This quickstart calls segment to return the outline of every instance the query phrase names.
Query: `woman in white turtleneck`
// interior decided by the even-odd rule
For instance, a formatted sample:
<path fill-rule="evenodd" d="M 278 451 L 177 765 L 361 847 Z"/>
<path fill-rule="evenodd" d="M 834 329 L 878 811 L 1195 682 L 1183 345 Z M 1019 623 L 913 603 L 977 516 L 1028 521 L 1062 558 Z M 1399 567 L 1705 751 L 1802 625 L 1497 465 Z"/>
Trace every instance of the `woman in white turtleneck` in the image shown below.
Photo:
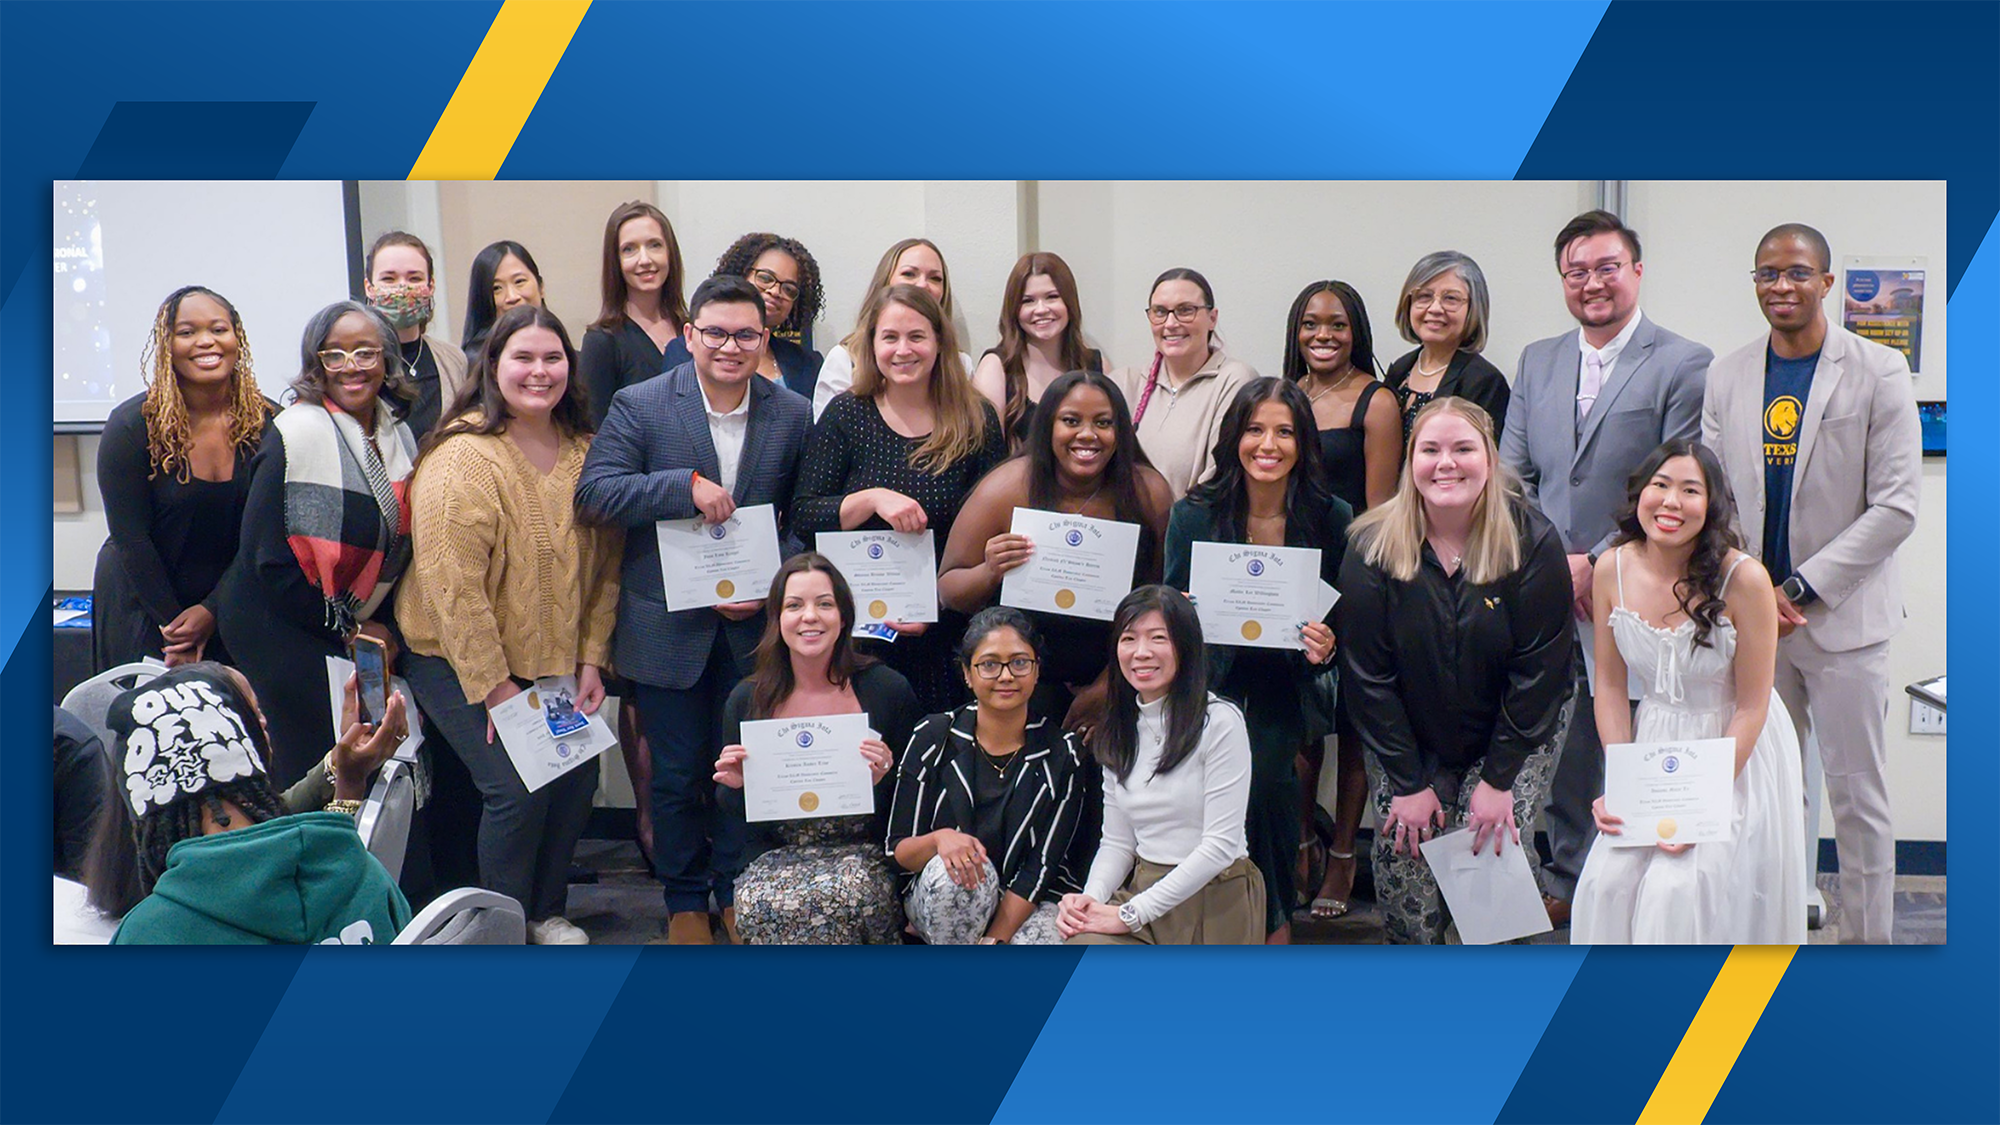
<path fill-rule="evenodd" d="M 1107 720 L 1090 735 L 1092 750 L 1104 769 L 1104 835 L 1082 894 L 1065 895 L 1059 904 L 1057 927 L 1072 944 L 1263 944 L 1265 891 L 1261 874 L 1248 857 L 1245 824 L 1250 784 L 1251 751 L 1242 715 L 1233 704 L 1208 694 L 1200 625 L 1190 601 L 1169 586 L 1149 585 L 1130 592 L 1119 605 L 1113 623 L 1119 676 L 1113 678 Z"/>

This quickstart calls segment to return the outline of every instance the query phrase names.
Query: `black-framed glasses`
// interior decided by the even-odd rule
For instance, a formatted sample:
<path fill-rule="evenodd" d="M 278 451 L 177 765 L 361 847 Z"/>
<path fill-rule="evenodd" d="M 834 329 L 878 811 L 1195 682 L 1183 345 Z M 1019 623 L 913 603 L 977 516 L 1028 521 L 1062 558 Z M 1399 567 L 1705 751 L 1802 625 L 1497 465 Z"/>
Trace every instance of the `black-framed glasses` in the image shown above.
<path fill-rule="evenodd" d="M 1151 323 L 1156 325 L 1164 324 L 1170 316 L 1178 322 L 1184 324 L 1191 323 L 1200 312 L 1208 309 L 1213 306 L 1186 303 L 1170 308 L 1158 305 L 1149 306 L 1145 311 Z"/>
<path fill-rule="evenodd" d="M 365 371 L 377 369 L 383 361 L 383 350 L 379 348 L 363 347 L 350 352 L 338 349 L 324 349 L 316 353 L 323 369 L 330 372 L 352 369 Z"/>
<path fill-rule="evenodd" d="M 763 330 L 744 329 L 732 333 L 717 327 L 696 327 L 698 338 L 711 350 L 721 350 L 729 341 L 734 340 L 740 350 L 747 351 L 757 348 L 764 335 Z"/>
<path fill-rule="evenodd" d="M 1812 267 L 1796 266 L 1783 270 L 1767 267 L 1757 268 L 1750 272 L 1755 284 L 1764 285 L 1774 284 L 1782 277 L 1798 285 L 1810 283 L 1820 276 L 1820 271 Z"/>
<path fill-rule="evenodd" d="M 1574 269 L 1562 272 L 1561 276 L 1567 285 L 1573 289 L 1582 289 L 1593 274 L 1602 282 L 1608 284 L 1616 280 L 1620 272 L 1628 264 L 1622 261 L 1601 263 L 1595 267 Z"/>
<path fill-rule="evenodd" d="M 797 301 L 802 291 L 797 283 L 781 279 L 771 271 L 759 268 L 754 268 L 748 272 L 748 279 L 762 290 L 774 290 L 781 294 L 788 300 Z"/>
<path fill-rule="evenodd" d="M 1009 672 L 1017 679 L 1026 677 L 1039 663 L 1037 659 L 1029 657 L 1017 657 L 1004 662 L 993 659 L 978 662 L 972 665 L 973 669 L 984 680 L 997 680 L 1003 670 Z"/>

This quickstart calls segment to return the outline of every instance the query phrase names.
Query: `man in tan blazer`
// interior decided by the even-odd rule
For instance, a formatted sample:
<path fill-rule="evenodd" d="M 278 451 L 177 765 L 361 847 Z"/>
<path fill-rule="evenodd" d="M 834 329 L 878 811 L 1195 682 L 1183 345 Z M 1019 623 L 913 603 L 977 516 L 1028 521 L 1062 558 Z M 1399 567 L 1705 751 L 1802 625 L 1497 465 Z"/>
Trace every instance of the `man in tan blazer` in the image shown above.
<path fill-rule="evenodd" d="M 1775 686 L 1804 739 L 1815 731 L 1835 821 L 1843 940 L 1880 943 L 1890 942 L 1895 866 L 1891 812 L 1884 778 L 1888 646 L 1904 617 L 1894 552 L 1915 527 L 1920 483 L 1920 431 L 1911 374 L 1902 354 L 1828 323 L 1823 302 L 1834 283 L 1829 246 L 1818 230 L 1788 223 L 1766 234 L 1756 253 L 1755 287 L 1770 333 L 1710 366 L 1704 403 L 1703 438 L 1720 457 L 1736 500 L 1746 543 L 1772 573 L 1781 621 Z"/>

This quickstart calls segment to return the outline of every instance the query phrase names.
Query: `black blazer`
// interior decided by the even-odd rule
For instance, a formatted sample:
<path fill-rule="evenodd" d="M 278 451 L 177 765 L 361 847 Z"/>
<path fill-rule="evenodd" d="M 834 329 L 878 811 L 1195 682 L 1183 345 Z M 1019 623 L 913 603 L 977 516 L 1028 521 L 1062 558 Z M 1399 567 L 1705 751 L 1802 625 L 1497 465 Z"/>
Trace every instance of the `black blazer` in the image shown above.
<path fill-rule="evenodd" d="M 1459 350 L 1449 364 L 1434 397 L 1456 396 L 1479 404 L 1491 417 L 1496 445 L 1503 430 L 1512 390 L 1502 372 L 1488 360 L 1473 352 Z M 1419 348 L 1399 358 L 1388 369 L 1385 380 L 1402 400 L 1408 397 L 1405 385 L 1421 352 Z"/>
<path fill-rule="evenodd" d="M 1032 903 L 1056 901 L 1063 893 L 1081 893 L 1081 884 L 1065 863 L 1085 802 L 1085 763 L 1075 737 L 1044 717 L 1035 717 L 1027 726 L 1020 767 L 1012 777 L 1002 820 L 1009 844 L 997 863 L 1003 887 Z M 930 715 L 917 727 L 899 764 L 884 849 L 892 858 L 898 842 L 948 827 L 970 833 L 974 820 L 973 772 L 984 767 L 975 737 L 978 708 L 976 701 L 949 712 Z"/>

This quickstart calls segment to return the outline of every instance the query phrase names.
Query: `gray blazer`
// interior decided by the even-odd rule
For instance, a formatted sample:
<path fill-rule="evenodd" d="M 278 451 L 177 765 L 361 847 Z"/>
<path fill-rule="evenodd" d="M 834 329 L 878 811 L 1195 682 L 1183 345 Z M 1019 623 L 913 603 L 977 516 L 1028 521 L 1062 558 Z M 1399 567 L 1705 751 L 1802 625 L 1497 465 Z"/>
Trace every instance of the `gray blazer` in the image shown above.
<path fill-rule="evenodd" d="M 1616 536 L 1615 521 L 1627 502 L 1627 480 L 1653 450 L 1668 439 L 1698 437 L 1705 379 L 1714 354 L 1708 348 L 1665 329 L 1644 316 L 1606 378 L 1596 403 L 1579 431 L 1574 418 L 1582 364 L 1577 330 L 1527 345 L 1520 359 L 1500 450 L 1501 460 L 1520 478 L 1526 497 L 1559 529 L 1569 554 L 1602 553 Z"/>
<path fill-rule="evenodd" d="M 1842 652 L 1887 640 L 1900 628 L 1904 615 L 1894 553 L 1915 527 L 1920 493 L 1921 436 L 1911 371 L 1899 352 L 1829 324 L 1801 421 L 1792 485 L 1789 550 L 1795 567 L 1819 598 L 1802 609 L 1813 641 L 1827 651 Z M 1702 419 L 1703 439 L 1720 457 L 1738 505 L 1739 522 L 1749 553 L 1761 556 L 1766 500 L 1762 421 L 1768 337 L 1764 336 L 1715 362 L 1710 371 Z"/>
<path fill-rule="evenodd" d="M 708 662 L 718 633 L 746 674 L 763 626 L 763 615 L 731 623 L 711 608 L 670 612 L 666 606 L 656 537 L 649 530 L 658 520 L 691 518 L 699 514 L 691 498 L 694 473 L 718 481 L 721 475 L 693 362 L 617 391 L 583 467 L 576 491 L 576 510 L 581 521 L 627 527 L 614 649 L 616 670 L 640 683 L 675 690 L 692 688 Z M 744 448 L 733 495 L 738 505 L 773 504 L 777 506 L 781 550 L 788 556 L 800 549 L 790 529 L 789 506 L 811 419 L 810 402 L 780 384 L 757 376 L 749 381 L 750 404 Z"/>

